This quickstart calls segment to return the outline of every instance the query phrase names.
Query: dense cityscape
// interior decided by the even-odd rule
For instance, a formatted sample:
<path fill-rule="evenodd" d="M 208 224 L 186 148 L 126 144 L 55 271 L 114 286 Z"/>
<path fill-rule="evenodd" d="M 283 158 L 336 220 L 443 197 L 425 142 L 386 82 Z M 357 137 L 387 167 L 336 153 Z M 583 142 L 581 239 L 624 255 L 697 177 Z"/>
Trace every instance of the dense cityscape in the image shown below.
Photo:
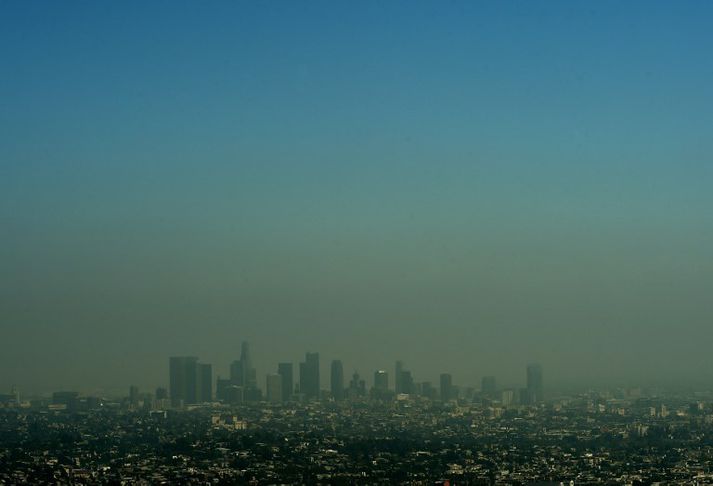
<path fill-rule="evenodd" d="M 0 458 L 0 485 L 555 485 L 713 485 L 713 1 L 384 1 L 92 1 L 0 0 Z"/>
<path fill-rule="evenodd" d="M 494 376 L 483 377 L 479 387 L 456 386 L 450 374 L 442 373 L 438 384 L 416 381 L 403 362 L 395 362 L 393 388 L 387 370 L 375 370 L 371 387 L 356 371 L 347 383 L 341 360 L 331 361 L 328 390 L 321 389 L 319 353 L 307 353 L 295 376 L 292 363 L 279 363 L 275 373 L 266 375 L 264 390 L 259 386 L 248 343 L 243 343 L 240 359 L 231 363 L 229 377 L 213 380 L 212 367 L 194 357 L 170 357 L 168 385 L 146 394 L 133 385 L 125 397 L 84 396 L 76 391 L 57 391 L 50 397 L 22 398 L 18 390 L 0 397 L 0 483 L 70 483 L 74 484 L 115 483 L 172 484 L 176 483 L 311 484 L 524 484 L 528 483 L 577 484 L 641 484 L 664 483 L 703 484 L 713 482 L 713 394 L 701 391 L 674 392 L 657 389 L 633 388 L 562 393 L 545 389 L 542 365 L 526 365 L 524 388 L 500 388 Z"/>

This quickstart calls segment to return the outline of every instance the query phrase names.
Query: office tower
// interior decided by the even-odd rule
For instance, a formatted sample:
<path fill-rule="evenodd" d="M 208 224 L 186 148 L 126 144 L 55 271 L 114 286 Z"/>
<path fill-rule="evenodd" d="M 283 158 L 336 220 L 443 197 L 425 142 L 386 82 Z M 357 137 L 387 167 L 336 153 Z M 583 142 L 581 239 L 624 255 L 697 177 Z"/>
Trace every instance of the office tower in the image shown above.
<path fill-rule="evenodd" d="M 527 400 L 527 404 L 533 405 L 541 402 L 544 400 L 543 387 L 543 374 L 541 365 L 537 364 L 531 364 L 527 366 L 527 391 L 526 396 Z"/>
<path fill-rule="evenodd" d="M 389 389 L 388 377 L 388 373 L 384 370 L 378 370 L 374 372 L 374 382 L 373 386 L 371 390 L 371 396 L 376 399 L 383 400 L 391 397 L 392 392 Z"/>
<path fill-rule="evenodd" d="M 352 375 L 347 392 L 349 399 L 354 399 L 358 397 L 362 397 L 366 395 L 366 387 L 365 382 L 360 376 L 356 370 Z"/>
<path fill-rule="evenodd" d="M 157 387 L 155 392 L 155 396 L 156 400 L 164 400 L 168 399 L 168 392 L 165 388 L 161 387 Z"/>
<path fill-rule="evenodd" d="M 342 400 L 344 397 L 344 378 L 343 365 L 341 360 L 333 360 L 331 364 L 330 375 L 330 390 L 332 395 L 335 400 Z"/>
<path fill-rule="evenodd" d="M 300 392 L 304 395 L 306 399 L 318 399 L 320 395 L 319 357 L 318 353 L 308 353 L 306 355 L 305 362 L 300 363 Z"/>
<path fill-rule="evenodd" d="M 171 357 L 169 362 L 170 372 L 170 395 L 172 406 L 180 406 L 186 404 L 194 404 L 197 400 L 197 366 L 198 358 L 194 357 Z"/>
<path fill-rule="evenodd" d="M 241 353 L 240 360 L 243 364 L 245 368 L 250 368 L 252 365 L 250 350 L 249 342 L 243 341 L 241 345 Z"/>
<path fill-rule="evenodd" d="M 402 388 L 403 388 L 402 383 L 403 361 L 397 360 L 395 366 L 395 393 L 400 394 L 398 393 L 403 393 Z"/>
<path fill-rule="evenodd" d="M 197 368 L 197 402 L 201 403 L 204 402 L 212 402 L 212 365 L 208 364 L 198 363 Z"/>
<path fill-rule="evenodd" d="M 241 356 L 240 360 L 242 364 L 243 382 L 242 381 L 243 386 L 250 387 L 257 387 L 257 383 L 256 370 L 253 368 L 252 363 L 249 343 L 247 341 L 243 341 L 241 348 Z"/>
<path fill-rule="evenodd" d="M 282 376 L 279 374 L 268 374 L 266 378 L 266 383 L 267 401 L 274 403 L 278 403 L 282 401 Z"/>
<path fill-rule="evenodd" d="M 414 383 L 412 375 L 410 371 L 402 370 L 400 378 L 401 381 L 400 386 L 401 390 L 400 393 L 407 394 L 413 394 L 415 390 Z"/>
<path fill-rule="evenodd" d="M 411 372 L 404 369 L 404 362 L 400 361 L 396 361 L 395 370 L 395 392 L 398 394 L 411 394 L 415 393 L 415 388 Z"/>
<path fill-rule="evenodd" d="M 343 366 L 341 360 L 333 360 L 331 364 L 330 382 L 331 386 L 331 393 L 334 400 L 339 401 L 344 399 L 344 379 Z"/>
<path fill-rule="evenodd" d="M 374 372 L 374 388 L 382 392 L 386 392 L 388 389 L 388 373 L 384 370 L 378 370 Z"/>
<path fill-rule="evenodd" d="M 234 385 L 239 386 L 243 386 L 244 383 L 243 378 L 243 364 L 241 360 L 236 360 L 231 363 L 230 368 L 230 382 Z"/>
<path fill-rule="evenodd" d="M 227 394 L 226 392 L 229 386 L 238 386 L 233 384 L 231 379 L 226 379 L 218 377 L 216 381 L 216 392 L 215 396 L 217 401 L 227 401 Z"/>
<path fill-rule="evenodd" d="M 453 397 L 453 393 L 452 378 L 451 374 L 444 373 L 440 375 L 440 389 L 441 401 L 445 402 L 451 400 Z"/>
<path fill-rule="evenodd" d="M 496 381 L 494 376 L 486 376 L 482 378 L 481 385 L 481 393 L 484 397 L 491 398 L 495 398 L 497 389 L 496 388 Z"/>
<path fill-rule="evenodd" d="M 283 401 L 289 401 L 292 396 L 294 386 L 293 369 L 293 363 L 278 363 L 278 373 L 282 379 L 282 388 L 281 397 Z"/>
<path fill-rule="evenodd" d="M 136 385 L 131 385 L 129 391 L 129 401 L 130 405 L 136 407 L 139 403 L 139 389 Z"/>
<path fill-rule="evenodd" d="M 256 371 L 252 364 L 250 346 L 247 341 L 243 341 L 241 345 L 241 352 L 240 359 L 232 362 L 230 368 L 230 380 L 231 386 L 236 386 L 241 388 L 240 393 L 240 401 L 251 402 L 261 401 L 262 397 L 262 393 L 258 387 Z M 226 395 L 228 388 L 221 389 L 221 395 Z M 235 397 L 235 391 L 230 391 L 231 396 Z"/>

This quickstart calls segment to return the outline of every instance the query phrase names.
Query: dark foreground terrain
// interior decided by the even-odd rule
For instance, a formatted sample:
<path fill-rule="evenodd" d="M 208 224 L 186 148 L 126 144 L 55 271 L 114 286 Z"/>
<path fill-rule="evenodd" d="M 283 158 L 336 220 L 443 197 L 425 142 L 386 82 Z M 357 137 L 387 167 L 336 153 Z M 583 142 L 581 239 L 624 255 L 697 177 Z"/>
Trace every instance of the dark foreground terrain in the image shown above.
<path fill-rule="evenodd" d="M 0 409 L 0 484 L 74 483 L 149 483 L 350 484 L 354 483 L 427 484 L 442 481 L 458 484 L 590 483 L 643 484 L 657 483 L 706 484 L 713 482 L 713 408 L 708 400 L 693 397 L 619 398 L 591 393 L 534 407 L 503 406 L 496 403 L 434 402 L 418 398 L 382 401 L 356 400 L 340 403 L 224 405 L 212 404 L 185 410 L 156 410 L 155 405 L 133 410 L 119 404 L 105 404 L 88 410 L 56 410 L 46 407 Z"/>

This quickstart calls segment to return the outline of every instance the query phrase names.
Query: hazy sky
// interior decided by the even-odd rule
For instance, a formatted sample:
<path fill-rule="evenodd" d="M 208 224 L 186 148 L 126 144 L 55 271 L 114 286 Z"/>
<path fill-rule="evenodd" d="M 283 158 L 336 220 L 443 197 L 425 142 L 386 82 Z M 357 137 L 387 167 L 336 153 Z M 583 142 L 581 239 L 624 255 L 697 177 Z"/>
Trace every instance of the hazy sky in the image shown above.
<path fill-rule="evenodd" d="M 542 362 L 546 384 L 662 379 L 713 380 L 713 2 L 397 2 L 393 1 L 327 2 L 62 2 L 2 1 L 0 11 L 0 393 L 15 383 L 27 391 L 123 389 L 134 382 L 144 388 L 167 384 L 169 355 L 197 355 L 224 376 L 243 339 L 250 339 L 261 385 L 279 361 L 299 361 L 307 350 L 321 353 L 323 387 L 328 383 L 329 360 L 340 357 L 348 374 L 357 368 L 370 384 L 374 369 L 387 368 L 393 386 L 393 361 L 402 358 L 420 382 L 452 371 L 456 385 L 478 384 L 482 374 L 495 374 L 501 383 L 522 384 L 527 362 Z"/>

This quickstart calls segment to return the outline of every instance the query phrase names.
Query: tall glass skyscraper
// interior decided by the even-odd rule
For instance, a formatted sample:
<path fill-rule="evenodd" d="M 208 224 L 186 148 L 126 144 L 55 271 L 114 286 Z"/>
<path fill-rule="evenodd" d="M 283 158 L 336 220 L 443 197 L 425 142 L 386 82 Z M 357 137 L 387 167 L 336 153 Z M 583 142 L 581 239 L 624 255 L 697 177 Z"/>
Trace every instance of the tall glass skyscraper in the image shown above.
<path fill-rule="evenodd" d="M 198 400 L 197 380 L 198 378 L 198 357 L 171 357 L 169 360 L 170 396 L 172 405 L 176 407 L 188 404 L 195 404 Z"/>
<path fill-rule="evenodd" d="M 319 361 L 319 353 L 311 353 L 307 352 L 306 355 L 305 362 L 300 363 L 300 391 L 304 394 L 307 399 L 317 399 L 320 395 L 320 384 Z"/>
<path fill-rule="evenodd" d="M 338 401 L 344 399 L 344 377 L 343 366 L 341 360 L 333 360 L 331 364 L 331 372 L 330 377 L 331 393 L 333 398 Z"/>
<path fill-rule="evenodd" d="M 294 384 L 293 371 L 293 363 L 278 363 L 278 373 L 281 377 L 281 381 L 282 391 L 281 395 L 282 401 L 288 401 L 292 398 Z"/>
<path fill-rule="evenodd" d="M 540 364 L 531 364 L 527 366 L 527 400 L 528 404 L 535 404 L 540 403 L 544 400 L 543 377 L 543 372 Z"/>

